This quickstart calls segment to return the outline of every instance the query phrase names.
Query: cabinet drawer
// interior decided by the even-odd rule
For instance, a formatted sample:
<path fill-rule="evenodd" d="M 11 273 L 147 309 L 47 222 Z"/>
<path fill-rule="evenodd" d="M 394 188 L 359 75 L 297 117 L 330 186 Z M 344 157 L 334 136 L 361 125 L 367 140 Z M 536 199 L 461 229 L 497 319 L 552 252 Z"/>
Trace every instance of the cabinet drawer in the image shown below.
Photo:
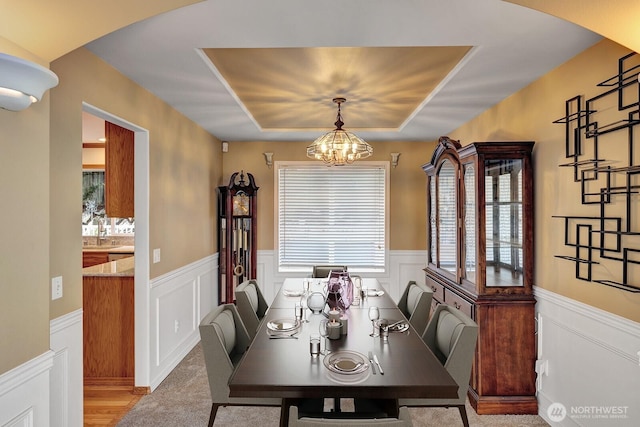
<path fill-rule="evenodd" d="M 446 289 L 445 294 L 445 303 L 458 309 L 473 319 L 473 304 L 472 304 L 456 294 Z"/>
<path fill-rule="evenodd" d="M 441 302 L 445 301 L 444 296 L 444 286 L 438 283 L 434 280 L 431 278 L 427 276 L 426 279 L 426 285 L 433 290 L 433 298 L 436 299 Z"/>

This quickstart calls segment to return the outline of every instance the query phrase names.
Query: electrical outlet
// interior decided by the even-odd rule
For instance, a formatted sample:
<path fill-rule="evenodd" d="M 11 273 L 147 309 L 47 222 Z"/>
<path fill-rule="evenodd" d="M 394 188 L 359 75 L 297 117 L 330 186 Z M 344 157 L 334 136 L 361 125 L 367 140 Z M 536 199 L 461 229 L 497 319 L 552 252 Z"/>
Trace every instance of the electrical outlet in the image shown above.
<path fill-rule="evenodd" d="M 174 323 L 174 332 L 176 333 L 178 332 L 180 328 L 180 324 L 179 320 L 175 320 Z"/>
<path fill-rule="evenodd" d="M 161 258 L 161 252 L 160 248 L 157 248 L 153 250 L 153 263 L 157 263 L 160 262 Z"/>
<path fill-rule="evenodd" d="M 549 365 L 547 359 L 543 360 L 538 359 L 540 360 L 536 360 L 535 367 L 535 372 L 537 373 L 536 384 L 536 390 L 541 392 L 542 388 L 542 375 L 549 376 Z"/>
<path fill-rule="evenodd" d="M 54 277 L 51 282 L 52 288 L 52 295 L 51 299 L 54 300 L 61 298 L 62 298 L 63 294 L 63 281 L 62 276 L 57 276 L 59 277 Z"/>
<path fill-rule="evenodd" d="M 543 375 L 547 375 L 547 377 L 549 373 L 548 360 L 536 360 L 535 372 L 540 376 Z"/>

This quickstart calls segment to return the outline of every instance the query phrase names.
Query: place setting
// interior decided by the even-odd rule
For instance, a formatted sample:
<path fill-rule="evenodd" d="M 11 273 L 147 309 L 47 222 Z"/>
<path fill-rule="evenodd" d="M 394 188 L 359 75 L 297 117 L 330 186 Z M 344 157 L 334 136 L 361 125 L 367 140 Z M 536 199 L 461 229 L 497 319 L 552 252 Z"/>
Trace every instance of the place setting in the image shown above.
<path fill-rule="evenodd" d="M 347 350 L 340 350 L 328 354 L 324 357 L 323 364 L 327 370 L 327 377 L 335 382 L 342 383 L 358 383 L 364 381 L 370 376 L 371 370 L 368 358 L 364 355 L 358 352 Z"/>
<path fill-rule="evenodd" d="M 301 324 L 301 320 L 298 318 L 282 318 L 278 319 L 271 320 L 267 323 L 267 327 L 266 329 L 270 339 L 299 339 L 296 335 L 300 330 Z"/>

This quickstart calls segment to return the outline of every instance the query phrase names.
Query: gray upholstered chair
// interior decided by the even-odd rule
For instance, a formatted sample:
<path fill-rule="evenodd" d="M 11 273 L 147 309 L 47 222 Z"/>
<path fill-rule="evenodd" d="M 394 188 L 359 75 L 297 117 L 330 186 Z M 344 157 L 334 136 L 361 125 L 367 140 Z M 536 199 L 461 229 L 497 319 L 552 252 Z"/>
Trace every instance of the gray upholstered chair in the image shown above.
<path fill-rule="evenodd" d="M 254 338 L 260 322 L 268 309 L 268 305 L 255 280 L 247 280 L 236 287 L 235 293 L 238 312 L 252 340 Z"/>
<path fill-rule="evenodd" d="M 348 267 L 347 266 L 329 265 L 314 265 L 311 278 L 328 278 L 330 271 L 347 271 Z"/>
<path fill-rule="evenodd" d="M 421 336 L 424 332 L 429 320 L 429 313 L 430 315 L 433 292 L 428 286 L 414 281 L 409 281 L 398 303 L 398 307 L 408 319 L 411 324 Z"/>
<path fill-rule="evenodd" d="M 413 407 L 419 406 L 436 407 L 457 407 L 465 427 L 469 426 L 465 405 L 478 333 L 478 326 L 471 318 L 452 306 L 441 304 L 436 309 L 423 335 L 423 339 L 458 385 L 458 397 L 454 399 L 399 399 L 399 405 Z"/>
<path fill-rule="evenodd" d="M 235 305 L 231 304 L 225 304 L 214 308 L 201 322 L 199 326 L 201 341 L 210 388 L 211 396 L 213 402 L 208 425 L 209 427 L 213 425 L 217 411 L 220 406 L 282 406 L 282 399 L 270 398 L 261 399 L 255 398 L 233 398 L 229 396 L 228 382 L 237 365 L 251 342 L 249 335 L 240 318 Z"/>
<path fill-rule="evenodd" d="M 345 418 L 323 418 L 305 417 L 299 418 L 298 407 L 292 405 L 289 409 L 289 417 L 288 426 L 293 427 L 297 426 L 304 427 L 337 427 L 341 426 L 358 427 L 367 427 L 371 426 L 380 427 L 408 427 L 412 426 L 411 417 L 407 407 L 399 407 L 399 418 L 348 418 L 346 413 L 342 413 Z"/>

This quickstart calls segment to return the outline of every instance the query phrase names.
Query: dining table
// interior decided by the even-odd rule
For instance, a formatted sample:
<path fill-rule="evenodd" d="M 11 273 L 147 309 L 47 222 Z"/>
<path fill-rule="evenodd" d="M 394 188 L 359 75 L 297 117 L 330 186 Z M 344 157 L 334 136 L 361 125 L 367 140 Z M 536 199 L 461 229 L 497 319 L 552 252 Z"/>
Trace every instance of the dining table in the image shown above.
<path fill-rule="evenodd" d="M 376 279 L 362 278 L 362 284 L 368 295 L 341 313 L 342 320 L 346 320 L 346 327 L 338 339 L 323 338 L 322 350 L 326 353 L 313 358 L 310 353 L 310 334 L 319 334 L 321 321 L 326 318 L 326 311 L 314 313 L 307 309 L 297 327 L 289 334 L 274 334 L 270 328 L 275 324 L 295 323 L 295 305 L 312 293 L 326 294 L 326 279 L 289 278 L 285 280 L 259 325 L 256 335 L 229 380 L 230 397 L 279 397 L 283 399 L 280 422 L 285 427 L 288 423 L 288 407 L 303 399 L 318 398 L 340 398 L 373 399 L 393 403 L 384 407 L 389 416 L 397 416 L 399 398 L 457 398 L 458 385 L 411 325 L 393 300 Z M 336 371 L 335 366 L 328 364 L 329 358 L 343 354 L 352 355 L 364 362 L 356 375 Z M 386 319 L 389 324 L 398 323 L 404 327 L 389 333 L 386 340 L 379 336 L 372 336 L 374 325 L 369 316 L 369 307 L 378 307 L 379 319 Z M 309 283 L 307 292 L 303 291 L 303 281 Z"/>

